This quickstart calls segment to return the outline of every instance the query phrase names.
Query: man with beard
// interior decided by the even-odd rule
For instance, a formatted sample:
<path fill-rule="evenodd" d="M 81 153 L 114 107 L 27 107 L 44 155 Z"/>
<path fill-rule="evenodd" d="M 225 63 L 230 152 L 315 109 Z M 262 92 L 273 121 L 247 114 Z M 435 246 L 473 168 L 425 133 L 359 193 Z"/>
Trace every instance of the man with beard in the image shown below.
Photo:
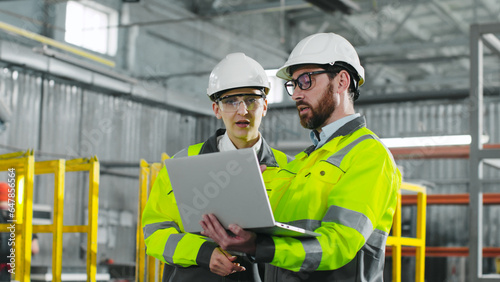
<path fill-rule="evenodd" d="M 365 119 L 354 111 L 353 103 L 359 96 L 358 87 L 364 83 L 364 71 L 354 47 L 343 37 L 332 33 L 320 33 L 308 37 L 299 42 L 282 68 L 278 71 L 277 76 L 287 80 L 285 87 L 296 104 L 302 126 L 311 130 L 312 145 L 296 156 L 294 160 L 278 172 L 269 186 L 273 191 L 270 200 L 276 220 L 305 228 L 320 233 L 319 237 L 304 239 L 300 238 L 268 236 L 247 231 L 234 224 L 229 227 L 232 234 L 227 234 L 213 215 L 205 215 L 202 222 L 203 234 L 210 237 L 224 249 L 244 252 L 257 262 L 269 263 L 266 267 L 265 281 L 382 281 L 386 240 L 391 227 L 401 180 L 401 175 L 391 155 L 375 134 L 365 127 Z"/>

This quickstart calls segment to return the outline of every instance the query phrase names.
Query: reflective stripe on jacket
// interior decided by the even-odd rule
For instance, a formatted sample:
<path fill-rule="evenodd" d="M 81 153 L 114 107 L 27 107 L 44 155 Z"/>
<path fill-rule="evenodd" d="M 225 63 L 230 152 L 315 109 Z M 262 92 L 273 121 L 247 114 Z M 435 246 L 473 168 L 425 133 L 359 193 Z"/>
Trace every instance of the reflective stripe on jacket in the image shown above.
<path fill-rule="evenodd" d="M 236 273 L 223 278 L 209 271 L 209 264 L 212 253 L 217 245 L 203 236 L 184 232 L 183 226 L 172 190 L 166 169 L 162 167 L 153 186 L 147 203 L 142 216 L 144 238 L 147 248 L 147 254 L 155 257 L 166 263 L 164 274 L 164 281 L 193 281 L 254 281 L 251 267 L 248 267 L 249 261 L 239 261 L 243 265 L 247 264 L 247 271 Z M 258 155 L 261 164 L 266 164 L 269 168 L 264 172 L 263 177 L 266 183 L 271 175 L 277 172 L 280 165 L 284 166 L 288 161 L 287 155 L 270 147 L 263 138 L 262 145 Z M 217 137 L 225 133 L 225 129 L 220 129 L 205 142 L 190 146 L 176 154 L 175 157 L 189 156 L 217 152 Z M 238 259 L 246 259 L 242 257 Z"/>
<path fill-rule="evenodd" d="M 266 281 L 382 281 L 386 239 L 391 227 L 397 200 L 397 192 L 401 183 L 401 175 L 390 153 L 374 134 L 366 128 L 364 118 L 360 117 L 343 126 L 320 148 L 311 147 L 295 156 L 295 160 L 279 171 L 269 186 L 273 191 L 270 200 L 276 221 L 288 223 L 321 233 L 320 237 L 304 239 L 258 235 L 255 261 L 271 263 L 266 268 Z"/>

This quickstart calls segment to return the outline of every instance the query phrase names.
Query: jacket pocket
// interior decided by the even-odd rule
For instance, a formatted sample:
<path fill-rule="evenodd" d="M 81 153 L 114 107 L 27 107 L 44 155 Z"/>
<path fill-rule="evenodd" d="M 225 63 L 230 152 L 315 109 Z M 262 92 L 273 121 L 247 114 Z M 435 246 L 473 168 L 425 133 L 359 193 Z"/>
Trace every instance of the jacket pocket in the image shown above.
<path fill-rule="evenodd" d="M 326 161 L 321 161 L 311 169 L 309 176 L 311 180 L 318 181 L 321 183 L 329 184 L 331 185 L 335 184 L 340 180 L 344 173 L 341 169 L 334 165 Z"/>

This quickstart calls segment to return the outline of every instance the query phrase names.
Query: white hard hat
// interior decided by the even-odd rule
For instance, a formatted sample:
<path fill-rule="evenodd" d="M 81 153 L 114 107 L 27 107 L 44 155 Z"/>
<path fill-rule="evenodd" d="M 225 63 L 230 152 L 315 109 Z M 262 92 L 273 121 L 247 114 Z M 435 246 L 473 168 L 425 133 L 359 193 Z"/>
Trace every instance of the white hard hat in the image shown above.
<path fill-rule="evenodd" d="M 280 68 L 276 75 L 278 77 L 287 80 L 291 80 L 292 78 L 288 67 L 301 64 L 325 64 L 346 63 L 354 69 L 359 77 L 359 87 L 364 83 L 364 69 L 361 65 L 358 55 L 352 44 L 343 37 L 334 33 L 318 33 L 307 37 L 300 41 L 293 50 L 290 55 L 284 66 Z"/>
<path fill-rule="evenodd" d="M 242 53 L 232 53 L 227 55 L 224 59 L 215 66 L 210 75 L 207 91 L 207 95 L 212 99 L 213 99 L 212 95 L 216 94 L 220 92 L 236 88 L 251 87 L 263 88 L 266 95 L 268 94 L 270 87 L 267 74 L 263 68 L 258 62 Z"/>

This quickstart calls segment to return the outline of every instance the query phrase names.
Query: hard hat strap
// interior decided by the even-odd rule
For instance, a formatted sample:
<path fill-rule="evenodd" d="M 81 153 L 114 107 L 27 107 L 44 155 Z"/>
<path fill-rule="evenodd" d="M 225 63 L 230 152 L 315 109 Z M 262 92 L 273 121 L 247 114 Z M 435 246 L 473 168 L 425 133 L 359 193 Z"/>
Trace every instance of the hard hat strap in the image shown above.
<path fill-rule="evenodd" d="M 353 101 L 357 100 L 360 94 L 359 87 L 359 82 L 360 78 L 359 75 L 355 69 L 349 64 L 345 62 L 339 61 L 338 61 L 333 64 L 328 64 L 328 68 L 332 68 L 339 67 L 348 71 L 349 75 L 350 75 L 351 85 L 350 90 L 353 95 Z"/>

